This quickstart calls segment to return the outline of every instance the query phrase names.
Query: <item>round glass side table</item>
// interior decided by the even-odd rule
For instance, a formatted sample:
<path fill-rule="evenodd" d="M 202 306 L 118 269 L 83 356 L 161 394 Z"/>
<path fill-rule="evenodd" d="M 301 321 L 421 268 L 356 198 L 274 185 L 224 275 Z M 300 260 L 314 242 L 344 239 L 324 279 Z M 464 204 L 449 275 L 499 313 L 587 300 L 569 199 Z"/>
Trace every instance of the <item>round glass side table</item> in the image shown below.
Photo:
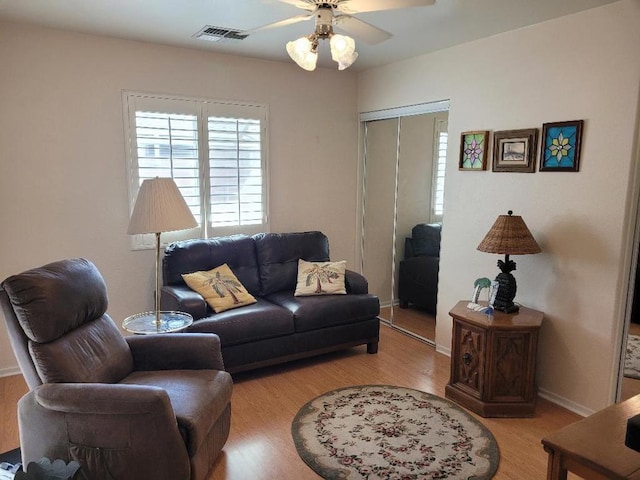
<path fill-rule="evenodd" d="M 154 334 L 176 332 L 181 330 L 187 327 L 193 323 L 193 318 L 189 313 L 174 311 L 163 311 L 159 312 L 159 316 L 160 322 L 157 324 L 155 311 L 136 314 L 123 319 L 122 326 L 126 331 L 136 334 Z"/>

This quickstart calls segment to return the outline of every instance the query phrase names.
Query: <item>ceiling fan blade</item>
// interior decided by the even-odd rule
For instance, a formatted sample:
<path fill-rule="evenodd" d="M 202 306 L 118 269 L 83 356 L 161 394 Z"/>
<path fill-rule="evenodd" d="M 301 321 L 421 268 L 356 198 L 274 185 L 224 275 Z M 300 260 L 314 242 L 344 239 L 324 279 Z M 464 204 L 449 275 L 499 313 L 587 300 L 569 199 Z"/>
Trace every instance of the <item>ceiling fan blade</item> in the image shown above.
<path fill-rule="evenodd" d="M 413 7 L 428 6 L 433 5 L 436 0 L 344 0 L 337 5 L 337 10 L 344 13 L 351 14 L 397 9 Z"/>
<path fill-rule="evenodd" d="M 286 26 L 308 20 L 314 17 L 314 13 L 291 17 L 280 21 L 279 21 L 242 32 L 242 33 L 247 34 L 252 34 L 258 31 L 262 31 L 281 27 Z"/>
<path fill-rule="evenodd" d="M 376 27 L 357 18 L 346 15 L 334 16 L 334 25 L 352 35 L 362 42 L 372 45 L 382 42 L 392 37 L 392 34 Z"/>
<path fill-rule="evenodd" d="M 313 11 L 317 8 L 315 2 L 311 1 L 311 2 L 304 0 L 276 0 L 282 3 L 286 3 L 294 6 L 298 8 L 306 10 Z"/>

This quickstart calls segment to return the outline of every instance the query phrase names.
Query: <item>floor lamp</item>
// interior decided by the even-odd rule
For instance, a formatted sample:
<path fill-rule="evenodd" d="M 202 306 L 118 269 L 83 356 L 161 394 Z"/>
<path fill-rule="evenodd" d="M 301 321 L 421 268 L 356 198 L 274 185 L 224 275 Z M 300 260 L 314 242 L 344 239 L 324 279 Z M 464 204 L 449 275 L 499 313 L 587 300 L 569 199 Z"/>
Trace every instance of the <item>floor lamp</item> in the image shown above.
<path fill-rule="evenodd" d="M 127 231 L 129 235 L 154 233 L 156 245 L 156 261 L 155 324 L 159 328 L 161 324 L 160 305 L 160 236 L 162 232 L 181 230 L 196 227 L 198 224 L 173 179 L 156 177 L 156 178 L 144 180 L 140 187 Z"/>

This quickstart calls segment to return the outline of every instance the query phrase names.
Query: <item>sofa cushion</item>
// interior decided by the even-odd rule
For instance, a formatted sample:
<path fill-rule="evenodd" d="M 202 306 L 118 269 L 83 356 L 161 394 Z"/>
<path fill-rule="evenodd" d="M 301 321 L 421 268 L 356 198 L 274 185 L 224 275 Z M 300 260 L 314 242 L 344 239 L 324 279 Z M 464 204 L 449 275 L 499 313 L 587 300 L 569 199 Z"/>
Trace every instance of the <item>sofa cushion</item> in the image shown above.
<path fill-rule="evenodd" d="M 327 238 L 323 233 L 316 231 L 310 232 L 284 233 L 262 233 L 254 235 L 257 260 L 259 267 L 260 282 L 262 287 L 261 296 L 285 290 L 292 292 L 296 289 L 298 266 L 298 261 L 302 259 L 309 261 L 325 262 L 330 260 L 329 253 L 329 243 Z"/>
<path fill-rule="evenodd" d="M 345 283 L 345 279 L 346 261 L 332 262 L 310 262 L 300 259 L 298 266 L 297 283 L 294 295 L 299 296 L 342 294 L 346 294 Z"/>
<path fill-rule="evenodd" d="M 166 247 L 163 262 L 163 277 L 165 285 L 184 285 L 184 281 L 181 275 L 199 271 L 207 271 L 226 263 L 249 293 L 255 296 L 260 293 L 260 283 L 254 243 L 253 239 L 246 235 L 231 235 L 231 236 L 206 239 L 197 239 L 175 242 Z"/>
<path fill-rule="evenodd" d="M 287 310 L 265 300 L 258 298 L 256 303 L 241 308 L 224 311 L 196 321 L 186 331 L 200 333 L 216 333 L 219 337 L 223 348 L 230 345 L 240 344 L 294 333 L 293 315 Z"/>
<path fill-rule="evenodd" d="M 216 268 L 204 272 L 200 271 L 182 275 L 183 279 L 191 289 L 199 293 L 214 310 L 217 313 L 255 303 L 256 299 L 252 296 L 238 280 L 226 263 Z"/>
<path fill-rule="evenodd" d="M 336 325 L 354 323 L 376 317 L 379 312 L 379 301 L 377 297 L 371 294 L 295 297 L 292 292 L 279 292 L 266 297 L 269 301 L 281 306 L 294 314 L 295 332 L 304 332 Z"/>

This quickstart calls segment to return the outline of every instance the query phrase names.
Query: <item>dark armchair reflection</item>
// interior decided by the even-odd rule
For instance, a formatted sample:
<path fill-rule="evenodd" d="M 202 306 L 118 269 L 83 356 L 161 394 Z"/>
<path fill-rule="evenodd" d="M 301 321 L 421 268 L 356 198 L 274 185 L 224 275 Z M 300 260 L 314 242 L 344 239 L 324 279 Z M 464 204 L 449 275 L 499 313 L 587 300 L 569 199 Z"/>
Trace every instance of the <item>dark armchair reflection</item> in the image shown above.
<path fill-rule="evenodd" d="M 441 231 L 441 224 L 435 223 L 433 224 L 418 224 L 412 228 L 412 236 L 405 239 L 404 259 L 399 263 L 399 275 L 398 292 L 399 304 L 401 308 L 406 308 L 411 304 L 424 308 L 431 313 L 435 314 L 436 310 L 439 264 L 439 258 Z"/>

